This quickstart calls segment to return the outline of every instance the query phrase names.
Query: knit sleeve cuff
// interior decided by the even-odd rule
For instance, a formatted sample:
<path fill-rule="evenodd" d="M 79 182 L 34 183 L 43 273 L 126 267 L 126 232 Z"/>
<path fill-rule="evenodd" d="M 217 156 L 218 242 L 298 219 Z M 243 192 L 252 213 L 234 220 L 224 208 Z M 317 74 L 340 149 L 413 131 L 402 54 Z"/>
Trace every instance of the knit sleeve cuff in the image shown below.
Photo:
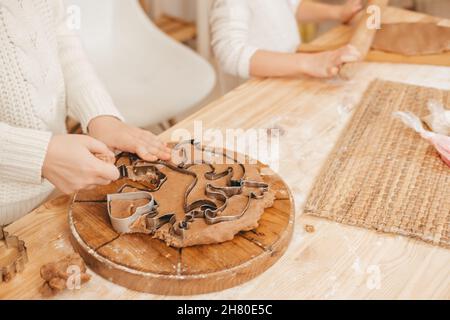
<path fill-rule="evenodd" d="M 88 88 L 78 88 L 78 92 L 76 94 L 76 99 L 71 99 L 71 104 L 70 108 L 73 114 L 80 122 L 83 132 L 87 133 L 88 126 L 91 120 L 99 116 L 112 116 L 124 121 L 123 117 L 117 109 L 114 104 L 111 97 L 103 90 L 95 90 Z"/>
<path fill-rule="evenodd" d="M 52 136 L 51 132 L 12 127 L 7 125 L 0 125 L 0 132 L 2 142 L 0 145 L 0 175 L 2 179 L 11 180 L 33 184 L 41 184 L 43 180 L 42 175 L 42 168 L 50 140 Z"/>
<path fill-rule="evenodd" d="M 257 47 L 250 46 L 247 46 L 243 47 L 242 52 L 240 56 L 238 68 L 238 74 L 240 78 L 246 79 L 250 78 L 250 72 L 251 60 L 254 54 L 258 51 Z"/>

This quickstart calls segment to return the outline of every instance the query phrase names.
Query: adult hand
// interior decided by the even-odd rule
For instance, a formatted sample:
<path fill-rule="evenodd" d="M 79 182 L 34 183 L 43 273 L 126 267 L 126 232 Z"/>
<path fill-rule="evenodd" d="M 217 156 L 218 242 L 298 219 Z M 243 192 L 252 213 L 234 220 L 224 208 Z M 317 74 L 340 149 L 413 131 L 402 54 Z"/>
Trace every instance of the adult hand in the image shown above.
<path fill-rule="evenodd" d="M 170 160 L 171 156 L 171 150 L 152 133 L 148 131 L 135 127 L 126 124 L 114 117 L 108 116 L 101 116 L 91 120 L 88 127 L 89 135 L 103 142 L 109 147 L 113 149 L 137 154 L 142 159 L 148 161 L 155 161 L 159 159 L 164 160 Z"/>
<path fill-rule="evenodd" d="M 120 175 L 118 170 L 111 161 L 114 159 L 114 155 L 105 144 L 91 137 L 83 135 L 54 135 L 50 141 L 47 151 L 42 170 L 42 175 L 61 191 L 68 194 L 84 189 L 88 189 L 100 185 L 106 185 L 119 178 Z"/>

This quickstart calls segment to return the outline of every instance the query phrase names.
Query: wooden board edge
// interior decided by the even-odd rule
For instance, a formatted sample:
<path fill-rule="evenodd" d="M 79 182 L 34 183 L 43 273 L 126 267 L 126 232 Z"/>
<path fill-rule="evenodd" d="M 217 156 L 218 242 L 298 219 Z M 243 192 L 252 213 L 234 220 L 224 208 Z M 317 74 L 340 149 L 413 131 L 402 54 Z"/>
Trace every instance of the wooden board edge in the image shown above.
<path fill-rule="evenodd" d="M 295 215 L 295 203 L 290 190 L 286 185 L 292 205 L 291 207 L 289 223 L 282 236 L 271 246 L 269 250 L 264 250 L 263 253 L 233 268 L 207 274 L 185 275 L 167 275 L 135 270 L 113 262 L 107 259 L 88 246 L 80 236 L 77 231 L 72 219 L 72 205 L 69 210 L 69 220 L 70 240 L 74 249 L 81 255 L 88 266 L 96 273 L 107 280 L 132 290 L 161 295 L 180 296 L 202 294 L 220 291 L 242 284 L 256 277 L 268 269 L 277 262 L 287 249 L 293 234 Z M 143 277 L 149 280 L 143 281 Z"/>
<path fill-rule="evenodd" d="M 107 280 L 129 289 L 141 292 L 156 294 L 160 295 L 179 296 L 193 295 L 210 293 L 220 291 L 234 287 L 244 283 L 256 277 L 268 269 L 277 262 L 287 249 L 292 235 L 293 224 L 291 224 L 289 233 L 283 238 L 269 251 L 265 251 L 260 255 L 246 262 L 246 263 L 233 268 L 205 275 L 201 274 L 188 276 L 178 275 L 163 275 L 145 272 L 139 272 L 110 262 L 92 250 L 86 250 L 85 244 L 80 243 L 72 233 L 71 237 L 71 241 L 74 248 L 83 258 L 89 267 L 96 273 Z M 143 280 L 147 277 L 147 281 Z"/>

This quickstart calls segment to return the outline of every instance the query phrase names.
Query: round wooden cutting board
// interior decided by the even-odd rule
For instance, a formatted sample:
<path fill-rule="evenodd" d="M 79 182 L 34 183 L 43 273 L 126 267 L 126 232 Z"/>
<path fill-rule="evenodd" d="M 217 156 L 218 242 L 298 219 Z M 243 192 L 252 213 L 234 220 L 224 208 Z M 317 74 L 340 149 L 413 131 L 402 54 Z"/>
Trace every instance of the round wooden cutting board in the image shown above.
<path fill-rule="evenodd" d="M 134 290 L 164 295 L 192 295 L 223 290 L 243 283 L 259 275 L 275 263 L 285 251 L 292 237 L 295 210 L 292 196 L 286 184 L 276 175 L 267 176 L 271 185 L 277 187 L 277 198 L 273 207 L 266 209 L 259 223 L 259 227 L 254 230 L 237 234 L 233 240 L 219 244 L 195 246 L 180 249 L 169 247 L 162 241 L 143 234 L 117 234 L 110 224 L 106 204 L 106 194 L 115 193 L 124 182 L 119 180 L 108 186 L 100 187 L 94 190 L 79 192 L 74 198 L 69 214 L 72 244 L 92 270 L 112 282 Z"/>

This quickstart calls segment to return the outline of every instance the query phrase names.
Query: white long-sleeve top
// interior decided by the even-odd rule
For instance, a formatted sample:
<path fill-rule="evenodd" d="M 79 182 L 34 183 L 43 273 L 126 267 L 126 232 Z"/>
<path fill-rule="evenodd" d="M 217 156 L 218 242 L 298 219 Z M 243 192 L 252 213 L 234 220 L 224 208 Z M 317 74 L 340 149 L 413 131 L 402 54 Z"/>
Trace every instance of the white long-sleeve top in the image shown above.
<path fill-rule="evenodd" d="M 65 8 L 62 0 L 0 0 L 0 225 L 11 223 L 37 206 L 53 191 L 53 186 L 42 177 L 41 171 L 51 135 L 65 133 L 65 119 L 68 112 L 79 120 L 85 130 L 90 120 L 100 115 L 110 115 L 122 118 L 113 103 L 111 98 L 100 83 L 85 56 L 79 38 L 66 27 Z"/>
<path fill-rule="evenodd" d="M 221 68 L 225 73 L 245 79 L 249 78 L 250 68 L 250 60 L 257 50 L 262 50 L 291 53 L 296 51 L 301 42 L 296 19 L 296 13 L 301 0 L 216 0 L 213 7 L 210 20 L 213 50 Z"/>

